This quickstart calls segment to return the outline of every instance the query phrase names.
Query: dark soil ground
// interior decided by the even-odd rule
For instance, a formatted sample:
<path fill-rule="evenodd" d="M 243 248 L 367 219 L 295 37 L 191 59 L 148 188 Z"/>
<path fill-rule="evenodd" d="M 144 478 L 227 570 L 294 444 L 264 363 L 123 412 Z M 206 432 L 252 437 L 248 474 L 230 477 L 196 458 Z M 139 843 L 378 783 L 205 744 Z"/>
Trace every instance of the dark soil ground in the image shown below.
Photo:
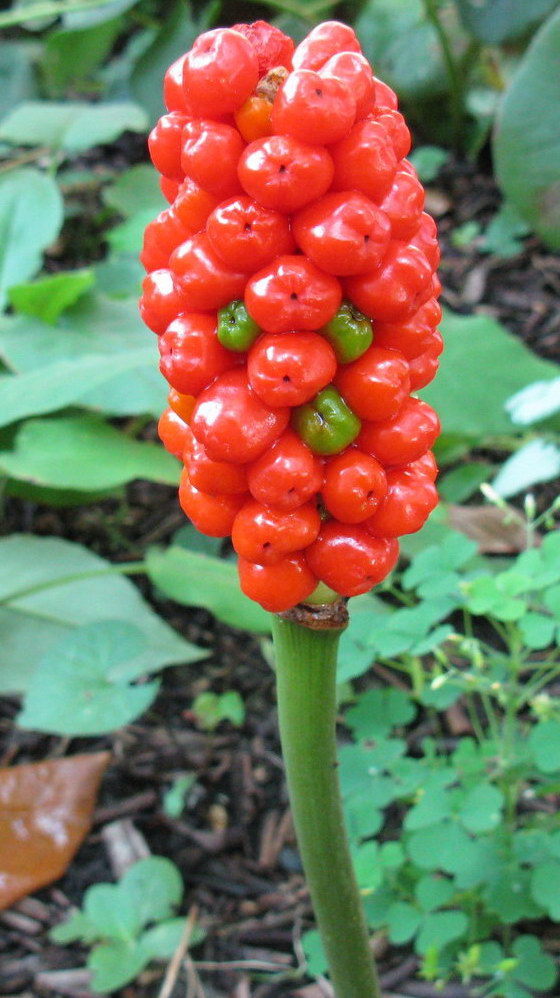
<path fill-rule="evenodd" d="M 160 613 L 188 639 L 209 649 L 210 657 L 203 665 L 167 669 L 158 701 L 140 721 L 108 738 L 71 741 L 19 731 L 12 724 L 17 702 L 4 699 L 0 709 L 0 765 L 19 763 L 109 747 L 113 760 L 103 783 L 92 830 L 63 879 L 0 915 L 0 994 L 29 998 L 46 995 L 85 998 L 90 994 L 81 948 L 55 946 L 48 941 L 48 928 L 60 921 L 71 904 L 79 904 L 88 884 L 114 879 L 123 855 L 134 859 L 149 852 L 173 858 L 183 872 L 186 888 L 184 912 L 192 911 L 207 933 L 204 943 L 193 952 L 192 963 L 180 968 L 169 992 L 162 992 L 164 968 L 151 968 L 118 995 L 124 998 L 250 998 L 319 998 L 329 994 L 328 986 L 310 983 L 301 972 L 301 935 L 313 922 L 291 827 L 276 727 L 273 678 L 257 640 L 216 623 L 205 610 L 187 609 L 160 599 L 142 579 L 139 584 Z M 454 228 L 474 218 L 484 229 L 500 202 L 492 180 L 469 165 L 451 163 L 430 191 L 428 209 L 438 218 L 443 242 L 444 301 L 459 312 L 483 311 L 495 316 L 542 356 L 560 361 L 560 313 L 556 307 L 560 283 L 560 259 L 529 238 L 518 256 L 505 260 L 482 254 L 476 246 L 456 249 L 449 240 Z M 183 522 L 173 489 L 135 482 L 124 500 L 108 500 L 92 506 L 58 510 L 9 499 L 3 532 L 24 531 L 76 540 L 114 561 L 140 557 L 149 543 L 167 543 Z M 386 997 L 468 998 L 470 992 L 458 984 L 439 991 L 416 976 L 417 962 L 405 949 L 389 950 L 382 937 L 376 941 Z M 240 691 L 246 705 L 247 719 L 240 731 L 224 725 L 214 735 L 197 730 L 190 709 L 194 695 L 208 688 L 218 693 L 232 688 Z M 197 774 L 183 813 L 177 819 L 166 816 L 161 799 L 175 777 L 185 773 Z"/>

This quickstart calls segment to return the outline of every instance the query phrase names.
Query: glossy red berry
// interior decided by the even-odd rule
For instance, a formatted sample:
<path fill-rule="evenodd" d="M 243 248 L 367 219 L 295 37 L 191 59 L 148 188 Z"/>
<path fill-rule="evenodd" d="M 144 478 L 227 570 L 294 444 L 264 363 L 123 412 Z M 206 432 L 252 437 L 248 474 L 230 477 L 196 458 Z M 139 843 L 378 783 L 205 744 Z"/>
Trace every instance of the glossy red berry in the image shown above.
<path fill-rule="evenodd" d="M 396 415 L 408 396 L 410 390 L 409 367 L 404 357 L 397 351 L 376 347 L 375 340 L 373 345 L 357 360 L 340 368 L 335 381 L 336 386 L 353 411 L 362 419 L 380 421 L 390 419 Z"/>
<path fill-rule="evenodd" d="M 293 229 L 297 243 L 304 253 L 320 268 L 331 274 L 344 276 L 372 271 L 379 265 L 388 247 L 391 231 L 390 223 L 386 214 L 377 207 L 366 197 L 358 192 L 349 191 L 329 194 L 301 210 L 294 218 Z"/>
<path fill-rule="evenodd" d="M 219 375 L 233 367 L 237 362 L 236 356 L 221 345 L 217 337 L 215 316 L 204 313 L 193 313 L 189 312 L 179 316 L 171 322 L 159 340 L 160 360 L 160 371 L 172 387 L 182 395 L 196 396 Z"/>
<path fill-rule="evenodd" d="M 280 334 L 267 334 L 258 339 L 249 352 L 247 364 L 249 381 L 253 389 L 264 402 L 272 407 L 281 406 L 298 406 L 311 399 L 324 387 L 331 382 L 337 367 L 334 351 L 326 339 L 313 332 L 289 332 Z"/>
<path fill-rule="evenodd" d="M 383 580 L 396 564 L 399 551 L 398 544 L 395 540 L 386 538 L 380 539 L 375 538 L 361 525 L 348 525 L 331 520 L 324 524 L 318 539 L 307 549 L 306 556 L 307 564 L 315 576 L 335 591 L 344 596 L 355 596 L 366 592 Z"/>
<path fill-rule="evenodd" d="M 363 423 L 357 442 L 359 447 L 375 457 L 386 467 L 408 464 L 417 460 L 432 447 L 440 431 L 440 422 L 436 413 L 425 401 L 415 398 L 407 398 L 394 418 L 382 422 Z"/>
<path fill-rule="evenodd" d="M 244 497 L 240 495 L 212 495 L 202 492 L 195 488 L 189 480 L 188 474 L 185 469 L 182 475 L 179 490 L 179 499 L 181 507 L 196 528 L 206 535 L 216 537 L 225 537 L 230 535 L 234 520 L 244 501 Z"/>
<path fill-rule="evenodd" d="M 306 68 L 307 69 L 318 70 L 332 57 L 341 52 L 353 51 L 360 53 L 360 44 L 352 28 L 345 24 L 335 21 L 326 21 L 313 28 L 302 42 L 297 46 L 292 59 L 294 69 Z"/>
<path fill-rule="evenodd" d="M 353 446 L 344 452 L 329 459 L 325 465 L 325 478 L 322 490 L 322 498 L 328 512 L 336 519 L 344 523 L 360 523 L 372 515 L 387 491 L 387 481 L 383 467 L 376 459 Z"/>
<path fill-rule="evenodd" d="M 248 312 L 257 324 L 266 331 L 279 333 L 294 330 L 315 330 L 328 323 L 340 306 L 342 295 L 340 284 L 334 277 L 325 273 L 304 257 L 295 255 L 279 256 L 272 264 L 256 273 L 248 282 L 245 295 L 245 301 Z"/>
<path fill-rule="evenodd" d="M 418 531 L 424 524 L 427 518 L 438 503 L 438 495 L 434 485 L 426 476 L 395 469 L 387 472 L 388 489 L 387 494 L 374 514 L 365 523 L 366 530 L 377 538 L 393 538 Z"/>
<path fill-rule="evenodd" d="M 223 202 L 212 212 L 207 222 L 207 234 L 214 251 L 229 267 L 251 273 L 271 262 L 275 256 L 291 253 L 295 247 L 288 220 L 285 215 L 263 206 L 248 196 L 240 196 Z"/>
<path fill-rule="evenodd" d="M 206 232 L 200 232 L 180 245 L 170 257 L 170 268 L 183 295 L 187 308 L 194 310 L 212 310 L 221 308 L 233 299 L 242 298 L 247 278 L 246 272 L 229 268 L 216 254 Z"/>
<path fill-rule="evenodd" d="M 182 131 L 186 123 L 191 120 L 189 115 L 179 111 L 173 111 L 161 117 L 150 133 L 148 140 L 148 147 L 153 164 L 167 179 L 181 181 L 184 175 L 181 163 Z"/>
<path fill-rule="evenodd" d="M 201 119 L 195 119 L 186 123 L 182 134 L 181 165 L 184 175 L 190 178 L 206 191 L 220 199 L 232 196 L 241 190 L 237 174 L 237 164 L 244 147 L 244 143 L 237 129 L 227 124 Z"/>
<path fill-rule="evenodd" d="M 248 467 L 248 480 L 250 492 L 259 502 L 281 510 L 289 510 L 294 509 L 306 502 L 321 489 L 323 481 L 322 463 L 304 443 L 298 435 L 291 430 L 286 430 L 264 454 Z"/>
<path fill-rule="evenodd" d="M 307 503 L 291 511 L 276 511 L 251 499 L 246 502 L 237 515 L 232 528 L 232 541 L 234 549 L 241 557 L 261 565 L 269 565 L 277 563 L 287 556 L 300 551 L 311 544 L 318 536 L 321 525 L 321 518 L 314 503 Z"/>
<path fill-rule="evenodd" d="M 298 140 L 289 135 L 273 135 L 253 141 L 245 150 L 239 161 L 238 176 L 245 191 L 264 206 L 285 213 L 291 213 L 324 194 L 332 182 L 334 169 L 333 162 L 327 150 Z"/>
<path fill-rule="evenodd" d="M 196 116 L 207 117 L 221 116 L 235 111 L 252 92 L 258 80 L 259 70 L 257 53 L 249 40 L 237 31 L 220 28 L 206 32 L 198 37 L 185 58 L 183 70 L 183 84 L 188 104 Z"/>
<path fill-rule="evenodd" d="M 272 565 L 260 565 L 239 557 L 238 567 L 240 586 L 245 595 L 259 603 L 265 609 L 271 612 L 280 613 L 305 600 L 312 594 L 317 585 L 317 580 L 308 565 L 303 554 L 293 554 Z"/>
<path fill-rule="evenodd" d="M 272 409 L 265 405 L 251 388 L 244 370 L 237 368 L 218 377 L 199 397 L 191 421 L 192 432 L 204 446 L 208 454 L 213 460 L 230 462 L 247 463 L 256 459 L 277 439 L 286 427 L 289 419 L 289 410 L 285 408 Z"/>
<path fill-rule="evenodd" d="M 356 101 L 351 90 L 340 80 L 332 76 L 322 76 L 306 68 L 291 73 L 284 84 L 277 93 L 272 112 L 272 125 L 275 133 L 289 135 L 301 141 L 317 145 L 328 145 L 338 141 L 346 135 L 354 121 L 356 113 Z"/>
<path fill-rule="evenodd" d="M 333 188 L 337 190 L 357 190 L 365 194 L 375 203 L 379 204 L 388 193 L 394 180 L 397 168 L 397 159 L 391 140 L 382 125 L 373 118 L 367 118 L 356 123 L 347 136 L 330 149 L 334 165 Z"/>

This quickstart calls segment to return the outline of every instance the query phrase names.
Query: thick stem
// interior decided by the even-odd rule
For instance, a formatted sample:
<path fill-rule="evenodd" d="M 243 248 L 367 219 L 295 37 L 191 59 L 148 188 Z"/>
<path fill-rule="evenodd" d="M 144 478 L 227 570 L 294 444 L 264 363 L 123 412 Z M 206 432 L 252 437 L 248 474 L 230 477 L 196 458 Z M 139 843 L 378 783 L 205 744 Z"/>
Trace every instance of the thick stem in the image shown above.
<path fill-rule="evenodd" d="M 381 998 L 377 974 L 369 945 L 367 929 L 350 856 L 344 825 L 337 771 L 335 728 L 336 706 L 336 657 L 341 628 L 313 629 L 279 617 L 273 617 L 273 634 L 276 653 L 277 689 L 280 732 L 292 811 L 302 862 L 337 998 Z"/>

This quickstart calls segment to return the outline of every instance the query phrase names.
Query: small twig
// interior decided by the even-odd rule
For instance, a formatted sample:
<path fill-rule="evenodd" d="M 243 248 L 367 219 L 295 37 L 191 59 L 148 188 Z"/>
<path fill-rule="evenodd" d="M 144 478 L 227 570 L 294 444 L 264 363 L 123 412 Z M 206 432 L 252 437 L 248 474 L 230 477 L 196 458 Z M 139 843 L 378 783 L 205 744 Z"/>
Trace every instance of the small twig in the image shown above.
<path fill-rule="evenodd" d="M 192 905 L 189 911 L 181 938 L 177 947 L 168 965 L 162 985 L 157 998 L 169 998 L 173 990 L 182 962 L 185 958 L 195 925 L 198 913 L 197 905 Z"/>

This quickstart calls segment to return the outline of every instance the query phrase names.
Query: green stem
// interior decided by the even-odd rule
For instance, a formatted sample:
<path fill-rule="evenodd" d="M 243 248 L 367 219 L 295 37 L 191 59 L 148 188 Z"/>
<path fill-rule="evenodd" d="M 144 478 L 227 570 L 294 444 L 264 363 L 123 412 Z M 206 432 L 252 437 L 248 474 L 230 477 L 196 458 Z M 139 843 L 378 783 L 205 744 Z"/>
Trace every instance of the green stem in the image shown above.
<path fill-rule="evenodd" d="M 280 733 L 293 817 L 303 866 L 337 998 L 382 998 L 368 939 L 368 934 L 345 832 L 337 771 L 335 721 L 336 717 L 336 658 L 340 629 L 316 630 L 273 616 L 272 628 L 276 654 L 277 688 Z"/>
<path fill-rule="evenodd" d="M 461 150 L 462 128 L 464 112 L 464 87 L 461 69 L 454 55 L 451 42 L 440 16 L 438 8 L 438 0 L 423 0 L 427 19 L 431 22 L 440 42 L 442 53 L 446 68 L 450 88 L 451 120 L 454 146 L 456 151 Z"/>

